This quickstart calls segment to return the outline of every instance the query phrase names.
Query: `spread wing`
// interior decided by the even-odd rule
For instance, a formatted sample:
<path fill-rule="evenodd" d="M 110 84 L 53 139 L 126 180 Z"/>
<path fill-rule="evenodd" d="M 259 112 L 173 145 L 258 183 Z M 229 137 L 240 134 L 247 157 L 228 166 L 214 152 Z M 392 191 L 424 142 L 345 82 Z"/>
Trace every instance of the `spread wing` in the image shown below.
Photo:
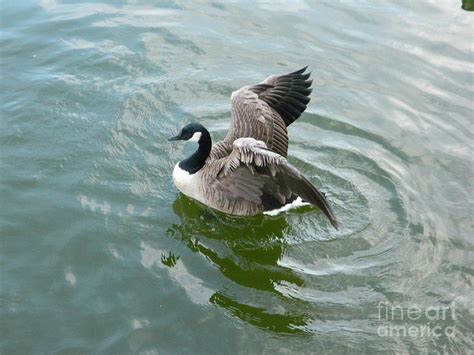
<path fill-rule="evenodd" d="M 259 84 L 244 87 L 232 94 L 231 99 L 231 125 L 224 142 L 230 146 L 237 138 L 250 137 L 262 141 L 272 150 L 285 157 L 287 156 L 288 144 L 287 126 L 296 120 L 302 114 L 310 100 L 311 86 L 312 81 L 308 80 L 310 73 L 304 74 L 306 67 L 292 73 L 280 76 L 271 76 Z"/>
<path fill-rule="evenodd" d="M 246 201 L 253 206 L 257 204 L 267 210 L 267 205 L 274 205 L 276 201 L 281 205 L 288 203 L 295 195 L 319 207 L 327 217 L 336 229 L 338 225 L 336 218 L 324 195 L 319 192 L 298 170 L 287 162 L 286 158 L 268 149 L 264 142 L 249 138 L 240 138 L 234 141 L 232 153 L 227 158 L 222 160 L 217 176 L 221 188 L 227 195 L 224 199 L 228 201 L 235 199 Z M 246 208 L 245 204 L 240 203 L 239 208 Z"/>

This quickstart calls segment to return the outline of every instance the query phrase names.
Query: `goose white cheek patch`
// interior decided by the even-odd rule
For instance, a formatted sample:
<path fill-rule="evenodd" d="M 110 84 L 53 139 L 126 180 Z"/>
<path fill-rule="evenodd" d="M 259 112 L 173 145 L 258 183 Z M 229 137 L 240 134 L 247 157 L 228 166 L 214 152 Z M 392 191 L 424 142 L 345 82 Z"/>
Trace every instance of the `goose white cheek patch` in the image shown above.
<path fill-rule="evenodd" d="M 202 134 L 201 132 L 195 132 L 192 136 L 192 137 L 188 139 L 188 141 L 193 142 L 199 142 L 200 139 Z"/>

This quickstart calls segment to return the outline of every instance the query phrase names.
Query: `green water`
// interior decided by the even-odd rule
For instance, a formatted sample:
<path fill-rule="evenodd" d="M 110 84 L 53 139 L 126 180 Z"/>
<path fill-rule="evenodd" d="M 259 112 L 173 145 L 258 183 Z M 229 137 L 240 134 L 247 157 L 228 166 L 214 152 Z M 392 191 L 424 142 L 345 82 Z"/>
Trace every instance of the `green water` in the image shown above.
<path fill-rule="evenodd" d="M 473 148 L 473 52 L 474 14 L 461 9 L 462 1 L 306 1 L 270 2 L 112 1 L 80 3 L 69 1 L 3 1 L 1 5 L 0 229 L 1 245 L 0 353 L 5 354 L 77 354 L 366 353 L 466 353 L 474 351 Z M 295 70 L 308 64 L 314 80 L 312 100 L 305 114 L 290 129 L 289 160 L 326 193 L 340 222 L 340 231 L 332 230 L 320 210 L 305 208 L 275 217 L 235 218 L 211 211 L 179 195 L 170 178 L 173 165 L 196 148 L 191 144 L 170 144 L 165 140 L 188 122 L 196 119 L 208 127 L 215 141 L 224 137 L 229 123 L 229 96 L 234 89 L 263 80 L 266 76 Z M 417 334 L 428 327 L 437 334 Z M 387 332 L 394 326 L 401 329 L 398 334 Z"/>

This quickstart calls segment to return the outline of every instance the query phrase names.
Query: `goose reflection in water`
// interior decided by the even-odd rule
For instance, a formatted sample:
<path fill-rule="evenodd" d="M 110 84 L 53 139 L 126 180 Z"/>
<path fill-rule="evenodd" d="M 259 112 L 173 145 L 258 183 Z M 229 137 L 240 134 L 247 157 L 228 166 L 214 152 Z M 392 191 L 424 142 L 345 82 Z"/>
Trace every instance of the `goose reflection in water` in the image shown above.
<path fill-rule="evenodd" d="M 284 304 L 285 312 L 279 312 L 273 307 L 257 307 L 253 305 L 242 303 L 242 297 L 238 300 L 228 294 L 227 288 L 215 291 L 210 298 L 208 302 L 227 309 L 233 315 L 243 320 L 262 328 L 284 333 L 304 333 L 301 329 L 309 319 L 308 315 L 304 314 L 295 302 L 288 303 L 288 299 L 277 290 L 275 286 L 281 284 L 292 284 L 303 287 L 304 281 L 291 270 L 278 266 L 278 261 L 284 254 L 286 249 L 285 232 L 289 227 L 284 214 L 273 217 L 261 216 L 246 218 L 231 216 L 205 208 L 194 201 L 181 194 L 173 204 L 173 210 L 182 222 L 173 225 L 167 231 L 168 236 L 183 240 L 192 252 L 200 253 L 213 263 L 225 277 L 236 283 L 239 290 L 243 287 L 252 289 L 249 293 L 262 292 L 272 294 L 272 299 L 278 298 L 279 302 Z M 175 260 L 180 257 L 170 254 L 166 260 Z M 166 262 L 165 265 L 172 267 L 173 262 Z"/>

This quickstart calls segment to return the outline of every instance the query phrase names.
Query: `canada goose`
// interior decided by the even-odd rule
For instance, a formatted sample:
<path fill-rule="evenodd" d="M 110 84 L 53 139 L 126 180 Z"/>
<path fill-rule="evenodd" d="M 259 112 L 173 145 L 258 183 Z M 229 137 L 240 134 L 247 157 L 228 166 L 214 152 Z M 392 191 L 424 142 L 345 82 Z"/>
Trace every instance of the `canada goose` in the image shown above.
<path fill-rule="evenodd" d="M 338 224 L 336 218 L 323 194 L 318 191 L 296 168 L 289 164 L 286 158 L 288 146 L 287 126 L 296 120 L 306 108 L 310 98 L 312 80 L 308 80 L 310 73 L 305 73 L 306 67 L 289 74 L 280 76 L 271 76 L 259 84 L 244 87 L 231 94 L 231 126 L 225 138 L 213 146 L 210 134 L 204 126 L 198 123 L 191 123 L 185 126 L 178 135 L 168 140 L 185 140 L 198 143 L 199 147 L 191 156 L 177 163 L 173 171 L 173 181 L 177 188 L 186 195 L 206 205 L 226 213 L 243 216 L 250 216 L 284 207 L 299 198 L 319 207 L 337 230 Z"/>

